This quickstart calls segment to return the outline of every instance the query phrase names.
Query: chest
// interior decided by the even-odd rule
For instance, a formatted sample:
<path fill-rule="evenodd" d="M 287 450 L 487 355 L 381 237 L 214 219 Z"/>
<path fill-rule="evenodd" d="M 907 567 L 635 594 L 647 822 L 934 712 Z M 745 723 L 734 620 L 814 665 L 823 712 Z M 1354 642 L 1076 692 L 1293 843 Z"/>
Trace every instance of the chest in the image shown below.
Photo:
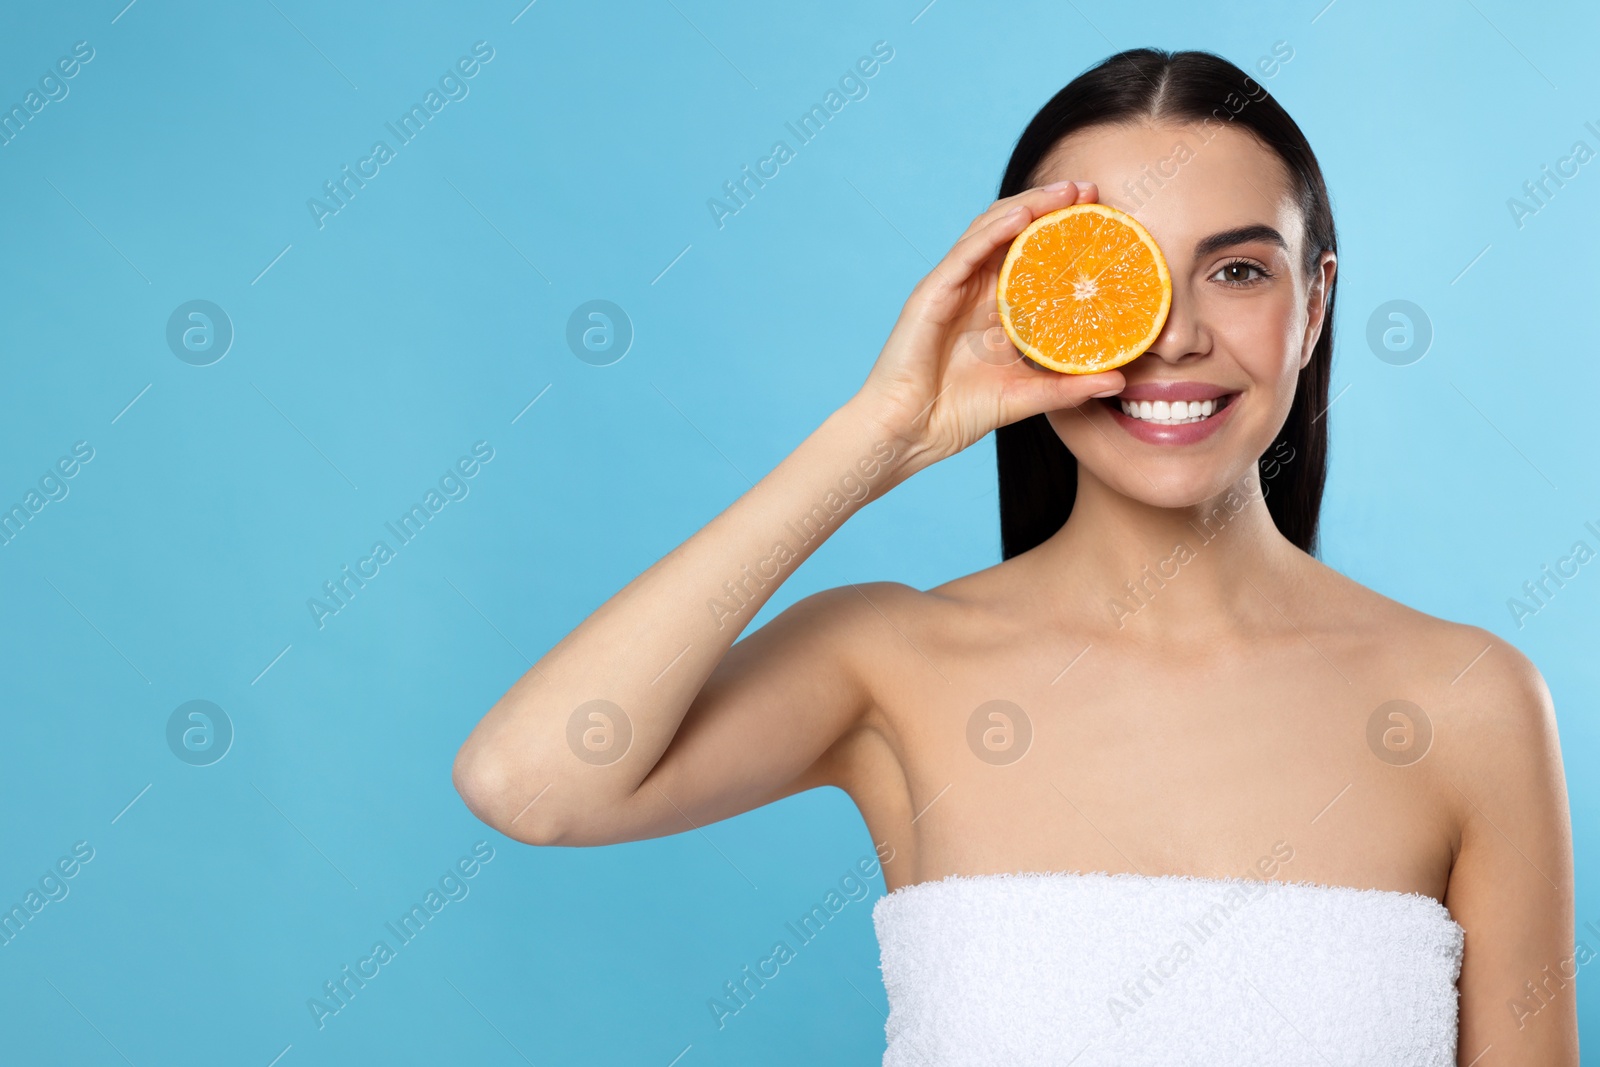
<path fill-rule="evenodd" d="M 947 670 L 944 682 L 906 687 L 919 703 L 890 710 L 905 796 L 878 803 L 878 820 L 862 806 L 870 828 L 905 845 L 909 881 L 946 874 L 1028 870 L 1095 870 L 1227 876 L 1257 871 L 1266 877 L 1372 886 L 1442 894 L 1452 855 L 1449 805 L 1426 757 L 1426 712 L 1409 723 L 1395 720 L 1396 678 L 1344 675 L 1295 656 L 1164 666 L 1107 656 L 1093 668 L 1087 655 L 1062 675 L 1031 677 L 1017 666 L 989 675 L 975 664 Z M 1409 724 L 1412 750 L 1402 747 Z"/>

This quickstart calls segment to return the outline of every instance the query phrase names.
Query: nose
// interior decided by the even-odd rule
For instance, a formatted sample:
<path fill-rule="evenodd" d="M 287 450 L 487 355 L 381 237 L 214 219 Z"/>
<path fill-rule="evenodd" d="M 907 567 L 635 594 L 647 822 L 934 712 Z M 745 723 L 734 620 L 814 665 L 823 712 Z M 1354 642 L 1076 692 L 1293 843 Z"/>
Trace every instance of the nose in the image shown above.
<path fill-rule="evenodd" d="M 1193 302 L 1174 284 L 1171 305 L 1160 334 L 1146 353 L 1169 363 L 1176 363 L 1202 356 L 1209 351 L 1209 335 Z"/>

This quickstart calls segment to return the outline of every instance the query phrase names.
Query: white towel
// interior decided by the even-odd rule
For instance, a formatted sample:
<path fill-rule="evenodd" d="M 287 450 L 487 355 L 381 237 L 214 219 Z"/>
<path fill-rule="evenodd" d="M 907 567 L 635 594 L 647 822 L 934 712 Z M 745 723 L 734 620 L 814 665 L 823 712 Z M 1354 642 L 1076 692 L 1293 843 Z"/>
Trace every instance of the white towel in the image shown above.
<path fill-rule="evenodd" d="M 884 1067 L 1067 1065 L 1074 1067 L 1270 1065 L 1274 1067 L 1455 1067 L 1457 995 L 1464 932 L 1438 900 L 1414 893 L 1244 879 L 1122 874 L 1035 873 L 962 876 L 904 886 L 876 901 L 873 912 L 889 1006 Z"/>

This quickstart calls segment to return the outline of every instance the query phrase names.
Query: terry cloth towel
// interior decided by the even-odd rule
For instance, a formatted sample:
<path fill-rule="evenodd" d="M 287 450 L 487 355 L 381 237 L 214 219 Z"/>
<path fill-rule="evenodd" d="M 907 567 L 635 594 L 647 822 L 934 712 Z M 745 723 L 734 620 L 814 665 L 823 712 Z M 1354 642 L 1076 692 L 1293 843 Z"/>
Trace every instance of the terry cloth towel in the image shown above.
<path fill-rule="evenodd" d="M 1441 903 L 1421 894 L 1245 879 L 1065 872 L 960 876 L 904 886 L 880 898 L 872 909 L 889 1009 L 884 1067 L 1067 1065 L 1074 1067 L 1269 1065 L 1285 1067 L 1455 1067 L 1458 991 L 1464 932 Z"/>

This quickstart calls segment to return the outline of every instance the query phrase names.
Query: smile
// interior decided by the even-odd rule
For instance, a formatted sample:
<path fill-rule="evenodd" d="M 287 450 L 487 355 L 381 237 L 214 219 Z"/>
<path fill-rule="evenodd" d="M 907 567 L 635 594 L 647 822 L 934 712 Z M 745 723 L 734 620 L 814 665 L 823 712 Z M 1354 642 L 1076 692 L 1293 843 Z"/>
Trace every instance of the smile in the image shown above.
<path fill-rule="evenodd" d="M 1128 399 L 1119 395 L 1101 400 L 1113 421 L 1130 436 L 1149 445 L 1164 446 L 1182 446 L 1197 445 L 1215 434 L 1231 420 L 1240 393 L 1221 393 L 1217 387 L 1195 383 L 1182 383 L 1179 387 L 1161 390 L 1169 393 L 1179 391 L 1201 394 L 1199 399 Z M 1155 391 L 1147 386 L 1136 386 L 1124 391 L 1149 393 Z"/>
<path fill-rule="evenodd" d="M 1201 422 L 1224 408 L 1238 394 L 1230 394 L 1219 398 L 1196 401 L 1133 401 L 1110 398 L 1118 401 L 1123 414 L 1131 418 L 1158 425 L 1173 426 Z"/>

